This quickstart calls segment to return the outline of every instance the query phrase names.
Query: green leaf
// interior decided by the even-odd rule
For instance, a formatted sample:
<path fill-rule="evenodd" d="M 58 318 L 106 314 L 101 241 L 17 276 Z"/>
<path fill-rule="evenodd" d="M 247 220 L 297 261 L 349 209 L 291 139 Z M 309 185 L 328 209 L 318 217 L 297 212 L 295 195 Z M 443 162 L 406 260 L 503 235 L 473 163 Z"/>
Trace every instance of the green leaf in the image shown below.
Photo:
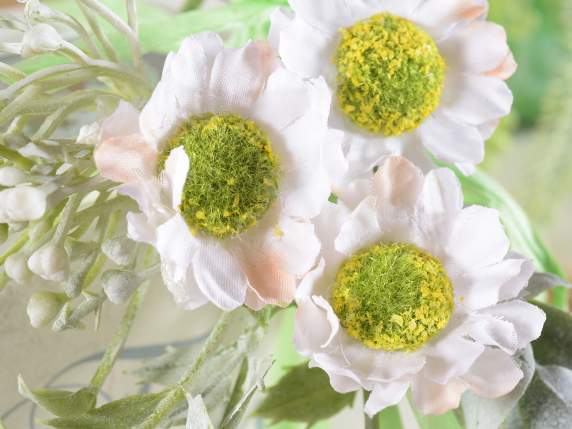
<path fill-rule="evenodd" d="M 53 419 L 43 422 L 52 427 L 59 429 L 131 429 L 139 424 L 152 414 L 159 403 L 165 396 L 165 392 L 147 394 L 130 396 L 104 405 L 79 416 Z"/>
<path fill-rule="evenodd" d="M 480 397 L 470 392 L 465 393 L 462 399 L 461 408 L 464 419 L 465 429 L 496 429 L 500 427 L 517 405 L 520 398 L 524 395 L 532 380 L 535 370 L 535 363 L 532 348 L 529 346 L 520 352 L 516 357 L 519 362 L 520 367 L 524 374 L 523 378 L 512 392 L 507 395 L 497 399 L 489 399 Z"/>
<path fill-rule="evenodd" d="M 190 394 L 187 395 L 188 407 L 188 412 L 186 425 L 186 429 L 215 429 L 209 417 L 208 412 L 201 396 L 200 395 L 193 398 Z"/>
<path fill-rule="evenodd" d="M 20 375 L 18 378 L 18 389 L 20 394 L 34 402 L 46 410 L 59 417 L 70 417 L 83 414 L 91 410 L 95 407 L 97 396 L 97 389 L 90 387 L 81 389 L 76 392 L 51 389 L 41 389 L 33 390 L 29 389 Z"/>
<path fill-rule="evenodd" d="M 536 360 L 540 365 L 557 365 L 572 369 L 572 339 L 572 317 L 569 313 L 561 311 L 555 308 L 545 304 L 535 302 L 534 304 L 538 306 L 545 312 L 547 317 L 541 337 L 532 343 Z"/>
<path fill-rule="evenodd" d="M 512 419 L 519 422 L 519 428 L 532 429 L 568 429 L 572 420 L 572 370 L 556 365 L 539 366 L 529 388 L 519 404 L 518 413 L 520 419 Z"/>
<path fill-rule="evenodd" d="M 285 421 L 301 422 L 311 425 L 317 422 L 335 415 L 344 408 L 353 404 L 355 393 L 340 394 L 331 387 L 327 374 L 319 368 L 308 368 L 307 362 L 293 367 L 281 378 L 277 384 L 269 388 L 263 401 L 254 413 L 258 416 L 270 419 L 274 422 Z"/>

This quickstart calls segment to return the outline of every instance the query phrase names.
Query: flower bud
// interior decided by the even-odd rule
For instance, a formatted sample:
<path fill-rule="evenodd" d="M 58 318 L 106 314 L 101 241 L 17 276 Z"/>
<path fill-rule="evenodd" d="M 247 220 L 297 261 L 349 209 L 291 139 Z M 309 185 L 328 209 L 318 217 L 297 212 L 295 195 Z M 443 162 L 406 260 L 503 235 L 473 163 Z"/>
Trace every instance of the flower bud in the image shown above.
<path fill-rule="evenodd" d="M 68 276 L 70 267 L 69 264 L 69 258 L 63 246 L 47 245 L 34 252 L 28 261 L 28 268 L 33 272 L 45 280 L 57 282 L 63 282 Z"/>
<path fill-rule="evenodd" d="M 102 277 L 103 288 L 108 299 L 115 304 L 120 304 L 126 302 L 136 289 L 140 286 L 141 280 L 138 275 L 129 271 L 115 270 L 111 270 L 104 273 Z"/>
<path fill-rule="evenodd" d="M 33 294 L 30 299 L 27 306 L 27 313 L 30 320 L 30 323 L 33 327 L 38 328 L 46 325 L 56 317 L 66 300 L 64 295 L 52 292 L 42 291 Z"/>
<path fill-rule="evenodd" d="M 43 20 L 47 20 L 56 18 L 57 14 L 53 10 L 48 7 L 44 5 L 38 0 L 27 0 L 25 8 L 25 14 L 29 22 L 40 22 Z"/>
<path fill-rule="evenodd" d="M 96 121 L 93 124 L 87 125 L 81 127 L 76 141 L 79 144 L 91 145 L 95 146 L 99 142 L 101 131 L 101 127 Z"/>
<path fill-rule="evenodd" d="M 24 284 L 28 282 L 31 278 L 32 274 L 28 268 L 27 263 L 27 256 L 19 254 L 15 254 L 8 257 L 4 263 L 5 272 L 8 277 L 14 281 L 19 284 Z"/>
<path fill-rule="evenodd" d="M 18 185 L 27 181 L 28 177 L 25 172 L 17 168 L 13 167 L 2 167 L 0 170 L 0 186 L 8 187 L 12 187 Z"/>
<path fill-rule="evenodd" d="M 28 57 L 39 54 L 56 51 L 64 47 L 65 43 L 64 39 L 60 35 L 53 27 L 47 24 L 37 24 L 30 28 L 24 35 L 22 42 L 21 53 L 22 57 Z"/>
<path fill-rule="evenodd" d="M 128 265 L 133 258 L 133 254 L 135 249 L 135 242 L 127 238 L 120 237 L 118 238 L 110 239 L 105 241 L 102 245 L 102 250 L 105 255 L 112 261 L 116 264 L 120 266 L 124 266 Z"/>
<path fill-rule="evenodd" d="M 41 218 L 44 214 L 47 206 L 46 195 L 43 191 L 37 188 L 28 186 L 7 189 L 0 192 L 0 223 L 9 223 L 24 222 Z"/>

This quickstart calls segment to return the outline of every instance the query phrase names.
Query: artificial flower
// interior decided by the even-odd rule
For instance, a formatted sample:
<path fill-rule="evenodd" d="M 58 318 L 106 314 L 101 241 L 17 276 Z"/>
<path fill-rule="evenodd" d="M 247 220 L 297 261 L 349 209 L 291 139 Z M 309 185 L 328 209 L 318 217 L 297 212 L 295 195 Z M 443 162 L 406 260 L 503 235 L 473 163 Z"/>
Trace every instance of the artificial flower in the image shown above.
<path fill-rule="evenodd" d="M 312 268 L 320 247 L 310 219 L 317 216 L 330 193 L 329 178 L 322 161 L 330 102 L 330 94 L 323 80 L 306 81 L 280 67 L 268 44 L 251 42 L 239 49 L 225 49 L 219 35 L 203 33 L 184 40 L 179 51 L 168 56 L 161 79 L 150 99 L 140 113 L 127 104 L 121 104 L 115 114 L 101 125 L 101 142 L 96 150 L 95 160 L 102 176 L 125 183 L 120 192 L 137 199 L 141 212 L 128 214 L 129 236 L 134 240 L 153 244 L 161 258 L 163 279 L 179 304 L 188 310 L 210 302 L 228 311 L 245 303 L 255 309 L 268 303 L 286 305 L 292 301 L 298 279 Z"/>
<path fill-rule="evenodd" d="M 468 175 L 484 157 L 484 141 L 492 135 L 501 117 L 509 113 L 514 97 L 505 82 L 516 70 L 516 64 L 508 46 L 504 29 L 498 25 L 484 20 L 488 7 L 485 0 L 288 0 L 293 12 L 278 9 L 273 15 L 269 40 L 277 49 L 286 68 L 306 77 L 324 76 L 336 98 L 332 107 L 331 126 L 344 131 L 344 148 L 351 178 L 370 171 L 388 154 L 401 154 L 420 164 L 431 166 L 431 161 L 423 148 L 427 149 L 440 161 L 454 164 Z"/>
<path fill-rule="evenodd" d="M 45 191 L 39 187 L 25 186 L 17 186 L 19 187 L 10 188 L 0 191 L 0 223 L 8 223 L 23 222 L 40 219 L 45 213 L 47 206 L 47 195 Z"/>
<path fill-rule="evenodd" d="M 508 394 L 524 375 L 512 355 L 539 337 L 546 315 L 538 308 L 517 298 L 534 271 L 531 261 L 509 253 L 509 242 L 495 210 L 479 206 L 463 207 L 463 195 L 457 178 L 447 169 L 436 169 L 424 176 L 420 170 L 403 157 L 388 157 L 371 180 L 356 181 L 340 195 L 337 204 L 330 204 L 316 220 L 318 237 L 322 240 L 322 257 L 317 267 L 306 276 L 297 291 L 297 309 L 295 327 L 295 341 L 298 351 L 311 359 L 309 364 L 327 371 L 333 388 L 342 393 L 362 389 L 372 391 L 364 408 L 371 416 L 388 406 L 398 403 L 410 387 L 415 404 L 424 414 L 438 414 L 457 407 L 463 392 L 468 389 L 481 396 L 493 398 Z"/>

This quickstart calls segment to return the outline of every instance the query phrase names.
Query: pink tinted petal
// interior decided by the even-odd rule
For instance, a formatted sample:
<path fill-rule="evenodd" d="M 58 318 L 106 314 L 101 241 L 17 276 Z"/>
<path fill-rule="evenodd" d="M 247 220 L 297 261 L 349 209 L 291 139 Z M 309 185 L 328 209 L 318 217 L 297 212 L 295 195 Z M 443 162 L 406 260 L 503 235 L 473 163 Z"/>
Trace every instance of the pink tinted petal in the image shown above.
<path fill-rule="evenodd" d="M 400 383 L 396 382 L 394 383 L 380 384 L 376 385 L 365 404 L 364 411 L 371 417 L 387 407 L 394 405 L 400 402 L 405 395 L 409 387 L 409 383 Z"/>
<path fill-rule="evenodd" d="M 375 174 L 373 180 L 373 189 L 374 193 L 378 198 L 378 204 L 382 206 L 389 204 L 397 208 L 408 209 L 412 208 L 416 203 L 423 185 L 423 173 L 416 166 L 406 159 L 401 157 L 389 157 L 378 170 Z"/>
<path fill-rule="evenodd" d="M 101 128 L 101 140 L 104 141 L 110 138 L 127 136 L 135 134 L 139 134 L 139 111 L 134 108 L 131 104 L 124 101 L 120 101 L 119 105 L 112 115 L 103 122 Z"/>
<path fill-rule="evenodd" d="M 509 79 L 517 70 L 518 66 L 512 53 L 509 53 L 502 64 L 501 64 L 496 68 L 492 70 L 484 72 L 483 75 L 488 77 L 492 77 L 500 79 L 505 80 Z"/>
<path fill-rule="evenodd" d="M 94 161 L 101 175 L 108 179 L 116 182 L 127 183 L 133 182 L 139 179 L 152 177 L 155 173 L 158 159 L 158 153 L 149 145 L 145 142 L 140 134 L 132 134 L 126 136 L 109 138 L 101 143 L 96 149 L 94 153 Z"/>
<path fill-rule="evenodd" d="M 428 379 L 418 376 L 412 384 L 412 393 L 414 402 L 418 409 L 425 415 L 439 415 L 456 408 L 460 405 L 461 396 L 466 391 L 467 387 L 463 381 L 454 380 L 446 384 L 435 383 Z"/>

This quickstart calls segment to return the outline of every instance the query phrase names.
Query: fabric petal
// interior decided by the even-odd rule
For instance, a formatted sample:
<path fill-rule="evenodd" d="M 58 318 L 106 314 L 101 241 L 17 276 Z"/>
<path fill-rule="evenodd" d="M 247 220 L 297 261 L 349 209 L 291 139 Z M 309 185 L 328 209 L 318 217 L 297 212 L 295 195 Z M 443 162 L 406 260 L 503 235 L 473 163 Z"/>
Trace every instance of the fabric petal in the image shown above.
<path fill-rule="evenodd" d="M 377 201 L 375 197 L 369 196 L 363 200 L 350 216 L 348 220 L 342 225 L 340 231 L 335 240 L 335 249 L 339 252 L 348 256 L 379 240 L 381 233 L 377 220 Z"/>
<path fill-rule="evenodd" d="M 131 104 L 121 100 L 113 114 L 104 120 L 101 126 L 101 131 L 100 140 L 104 141 L 110 138 L 130 136 L 130 135 L 139 134 L 139 111 Z"/>
<path fill-rule="evenodd" d="M 373 180 L 373 191 L 375 196 L 377 196 L 377 204 L 380 206 L 390 205 L 401 209 L 410 209 L 414 207 L 416 203 L 423 184 L 423 173 L 414 165 L 406 159 L 401 157 L 389 157 L 378 170 L 375 174 Z"/>
<path fill-rule="evenodd" d="M 505 116 L 510 112 L 513 100 L 512 92 L 504 81 L 496 78 L 469 74 L 454 74 L 450 73 L 447 79 L 441 101 L 441 107 L 447 115 L 463 123 L 478 125 Z"/>
<path fill-rule="evenodd" d="M 290 5 L 298 17 L 302 19 L 318 29 L 329 32 L 335 32 L 340 28 L 348 26 L 352 24 L 352 12 L 351 3 L 360 3 L 360 0 L 353 2 L 349 2 L 346 0 L 314 0 L 310 1 L 302 0 L 289 0 Z"/>
<path fill-rule="evenodd" d="M 412 392 L 413 400 L 417 408 L 425 415 L 439 415 L 451 410 L 459 407 L 462 394 L 468 389 L 464 382 L 455 380 L 445 384 L 436 383 L 423 377 L 417 377 L 412 384 Z"/>
<path fill-rule="evenodd" d="M 484 157 L 484 141 L 477 128 L 454 120 L 439 110 L 437 110 L 419 127 L 417 131 L 425 147 L 435 155 L 439 160 L 450 163 L 467 163 L 475 165 L 483 161 Z"/>
<path fill-rule="evenodd" d="M 244 303 L 247 291 L 249 287 L 248 279 L 242 270 L 236 258 L 217 243 L 207 242 L 202 244 L 196 252 L 192 260 L 193 268 L 195 276 L 198 286 L 205 296 L 207 296 L 211 302 L 223 310 L 228 311 L 232 310 L 240 306 Z"/>
<path fill-rule="evenodd" d="M 380 384 L 376 385 L 374 390 L 371 393 L 364 407 L 364 411 L 371 417 L 387 407 L 395 405 L 401 401 L 405 395 L 409 387 L 409 383 L 399 383 Z"/>
<path fill-rule="evenodd" d="M 167 183 L 167 187 L 170 192 L 171 206 L 174 210 L 178 209 L 182 200 L 184 186 L 186 182 L 190 167 L 190 160 L 186 153 L 184 148 L 181 146 L 170 152 L 169 156 L 165 162 L 165 168 L 163 174 L 164 179 Z"/>
<path fill-rule="evenodd" d="M 497 263 L 503 260 L 509 249 L 510 243 L 500 219 L 498 211 L 480 206 L 472 206 L 462 210 L 454 224 L 446 250 L 449 257 L 455 263 L 456 267 L 450 266 L 450 272 L 457 273 L 459 268 L 470 271 Z"/>
<path fill-rule="evenodd" d="M 295 317 L 294 336 L 294 342 L 298 351 L 302 354 L 308 356 L 327 346 L 331 340 L 336 334 L 339 328 L 339 322 L 328 316 L 328 308 L 321 301 L 319 306 L 314 297 L 302 298 L 299 302 Z"/>
<path fill-rule="evenodd" d="M 416 10 L 414 16 L 414 20 L 428 27 L 439 36 L 446 35 L 449 30 L 458 23 L 462 21 L 469 21 L 474 20 L 486 14 L 488 7 L 478 0 L 425 0 Z"/>
<path fill-rule="evenodd" d="M 507 394 L 512 391 L 523 377 L 523 373 L 514 360 L 503 351 L 489 348 L 477 359 L 468 372 L 462 378 L 469 386 L 470 390 L 479 396 L 490 398 L 496 398 Z"/>
<path fill-rule="evenodd" d="M 135 241 L 141 242 L 149 244 L 154 245 L 156 240 L 155 226 L 150 224 L 144 214 L 138 213 L 129 212 L 127 215 L 127 223 L 128 237 Z"/>
<path fill-rule="evenodd" d="M 139 118 L 139 125 L 142 134 L 146 142 L 152 146 L 157 152 L 161 152 L 166 141 L 172 134 L 176 132 L 180 122 L 178 107 L 174 89 L 170 81 L 161 80 L 157 85 L 146 105 L 144 107 Z"/>

